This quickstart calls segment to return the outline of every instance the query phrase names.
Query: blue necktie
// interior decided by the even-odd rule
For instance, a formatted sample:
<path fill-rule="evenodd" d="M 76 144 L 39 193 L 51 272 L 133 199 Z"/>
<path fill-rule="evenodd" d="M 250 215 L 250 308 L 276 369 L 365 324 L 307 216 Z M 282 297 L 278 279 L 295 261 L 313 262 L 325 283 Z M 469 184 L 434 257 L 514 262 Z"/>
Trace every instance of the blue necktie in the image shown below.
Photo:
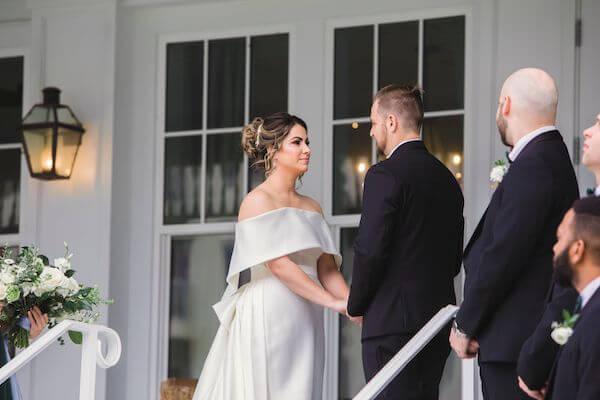
<path fill-rule="evenodd" d="M 575 306 L 573 310 L 573 315 L 579 313 L 581 309 L 582 303 L 582 297 L 580 296 L 578 296 Z"/>

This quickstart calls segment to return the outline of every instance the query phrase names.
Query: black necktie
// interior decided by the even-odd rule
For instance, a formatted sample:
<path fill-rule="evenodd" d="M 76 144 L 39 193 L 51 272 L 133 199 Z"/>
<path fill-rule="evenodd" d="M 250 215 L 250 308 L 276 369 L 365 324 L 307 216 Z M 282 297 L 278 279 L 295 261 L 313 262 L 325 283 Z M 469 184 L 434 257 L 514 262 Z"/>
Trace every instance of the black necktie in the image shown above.
<path fill-rule="evenodd" d="M 508 151 L 505 152 L 506 158 L 509 164 L 512 164 L 513 161 L 511 159 L 509 155 L 511 153 Z"/>
<path fill-rule="evenodd" d="M 595 188 L 587 188 L 586 193 L 588 197 L 592 197 L 595 196 Z"/>

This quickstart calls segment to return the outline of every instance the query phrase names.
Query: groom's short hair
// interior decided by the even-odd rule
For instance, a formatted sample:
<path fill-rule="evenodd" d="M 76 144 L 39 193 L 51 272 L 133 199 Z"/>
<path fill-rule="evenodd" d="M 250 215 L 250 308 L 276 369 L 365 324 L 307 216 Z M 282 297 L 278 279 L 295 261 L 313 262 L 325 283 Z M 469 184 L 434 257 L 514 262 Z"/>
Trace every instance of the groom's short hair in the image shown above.
<path fill-rule="evenodd" d="M 584 241 L 586 245 L 586 249 L 595 261 L 600 263 L 600 197 L 594 196 L 577 200 L 573 203 L 574 219 L 574 229 L 575 237 Z"/>
<path fill-rule="evenodd" d="M 423 90 L 418 86 L 412 86 L 392 84 L 381 88 L 375 96 L 374 101 L 378 103 L 379 113 L 394 113 L 400 119 L 401 119 L 406 127 L 419 131 L 423 124 L 424 109 L 422 96 Z"/>

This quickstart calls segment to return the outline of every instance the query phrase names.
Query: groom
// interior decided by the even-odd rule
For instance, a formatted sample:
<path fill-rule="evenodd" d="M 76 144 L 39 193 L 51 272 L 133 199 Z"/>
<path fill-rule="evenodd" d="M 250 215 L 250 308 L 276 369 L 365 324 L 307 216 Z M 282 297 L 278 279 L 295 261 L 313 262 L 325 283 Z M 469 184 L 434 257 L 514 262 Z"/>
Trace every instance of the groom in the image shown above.
<path fill-rule="evenodd" d="M 513 149 L 508 156 L 511 164 L 501 183 L 495 191 L 488 207 L 473 234 L 464 252 L 465 280 L 464 300 L 457 315 L 450 338 L 451 345 L 460 358 L 469 358 L 475 355 L 472 348 L 479 344 L 479 363 L 484 399 L 525 399 L 529 397 L 518 387 L 517 361 L 522 345 L 535 329 L 544 311 L 552 273 L 552 250 L 556 229 L 564 214 L 578 196 L 577 182 L 567 149 L 555 125 L 558 94 L 553 78 L 541 69 L 527 68 L 516 71 L 505 81 L 501 91 L 496 119 L 502 142 Z"/>
<path fill-rule="evenodd" d="M 380 90 L 376 95 L 371 110 L 371 136 L 387 159 L 371 167 L 365 176 L 362 212 L 358 235 L 354 245 L 353 279 L 348 302 L 348 315 L 363 316 L 362 345 L 363 365 L 366 379 L 370 380 L 440 308 L 455 301 L 453 279 L 460 270 L 463 240 L 463 197 L 460 187 L 451 172 L 426 149 L 419 134 L 423 121 L 423 103 L 420 89 L 391 85 Z M 447 340 L 449 326 L 431 341 L 384 390 L 379 399 L 438 399 L 439 384 L 450 349 Z"/>

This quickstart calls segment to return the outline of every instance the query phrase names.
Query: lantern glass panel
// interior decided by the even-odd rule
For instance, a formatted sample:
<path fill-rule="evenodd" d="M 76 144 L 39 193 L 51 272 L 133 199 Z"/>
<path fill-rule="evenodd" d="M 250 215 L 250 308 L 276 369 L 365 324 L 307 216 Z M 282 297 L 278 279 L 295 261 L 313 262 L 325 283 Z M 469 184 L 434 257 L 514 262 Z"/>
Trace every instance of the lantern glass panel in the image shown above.
<path fill-rule="evenodd" d="M 31 172 L 35 174 L 51 171 L 53 166 L 52 157 L 52 136 L 53 132 L 52 128 L 44 128 L 40 129 L 26 129 L 23 131 L 25 144 L 27 148 L 31 167 Z"/>
<path fill-rule="evenodd" d="M 55 110 L 57 111 L 57 116 L 58 122 L 66 124 L 77 125 L 79 127 L 80 123 L 76 118 L 68 107 L 59 107 Z"/>
<path fill-rule="evenodd" d="M 80 132 L 75 131 L 65 128 L 59 128 L 58 134 L 55 167 L 56 173 L 61 176 L 68 177 L 71 175 L 72 169 L 76 155 L 81 136 Z"/>
<path fill-rule="evenodd" d="M 23 124 L 53 123 L 54 121 L 54 113 L 52 108 L 37 105 L 33 108 L 29 114 L 28 114 L 23 122 Z"/>

